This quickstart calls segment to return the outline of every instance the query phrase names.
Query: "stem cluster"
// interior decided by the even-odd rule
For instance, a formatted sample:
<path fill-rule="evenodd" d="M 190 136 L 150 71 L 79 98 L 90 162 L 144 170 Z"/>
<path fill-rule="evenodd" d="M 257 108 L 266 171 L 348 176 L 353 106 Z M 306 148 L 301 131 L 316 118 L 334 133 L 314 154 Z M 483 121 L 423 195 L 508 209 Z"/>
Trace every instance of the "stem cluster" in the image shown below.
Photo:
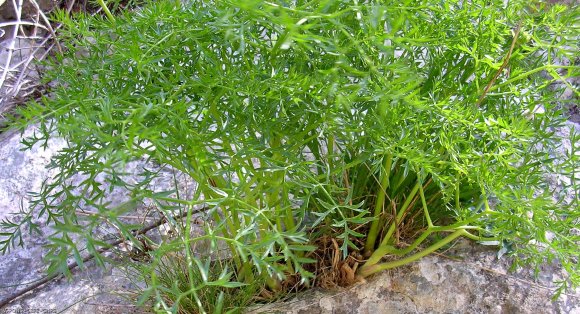
<path fill-rule="evenodd" d="M 55 59 L 48 78 L 56 83 L 52 96 L 19 112 L 26 122 L 39 122 L 39 133 L 24 143 L 30 147 L 55 135 L 65 137 L 69 144 L 52 161 L 59 174 L 43 186 L 24 222 L 33 225 L 31 216 L 40 214 L 56 227 L 50 246 L 51 272 L 62 270 L 69 255 L 79 259 L 83 248 L 103 259 L 98 253 L 103 243 L 95 234 L 104 225 L 138 245 L 122 215 L 150 202 L 167 218 L 186 212 L 186 219 L 167 221 L 178 233 L 173 240 L 155 244 L 151 267 L 136 267 L 149 286 L 145 295 L 154 299 L 160 308 L 207 311 L 206 305 L 218 302 L 222 311 L 225 294 L 264 281 L 272 293 L 282 288 L 289 275 L 298 275 L 305 284 L 314 275 L 307 271 L 314 239 L 324 233 L 338 239 L 343 258 L 360 249 L 367 259 L 357 272 L 362 276 L 410 263 L 445 246 L 459 237 L 496 242 L 514 251 L 517 263 L 540 264 L 557 257 L 571 274 L 576 273 L 578 235 L 570 231 L 578 227 L 578 198 L 570 202 L 555 201 L 544 176 L 549 171 L 570 178 L 568 188 L 577 194 L 578 136 L 571 133 L 572 153 L 555 166 L 547 152 L 557 144 L 552 130 L 565 124 L 553 101 L 559 92 L 546 88 L 551 82 L 580 75 L 576 66 L 561 66 L 551 61 L 575 55 L 569 47 L 578 40 L 578 29 L 568 27 L 578 12 L 555 5 L 537 11 L 526 1 L 399 1 L 391 2 L 296 1 L 289 3 L 246 0 L 242 1 L 156 1 L 113 18 L 60 16 L 66 26 L 61 34 L 70 49 Z M 169 171 L 195 181 L 194 188 L 184 192 L 176 178 L 174 190 L 158 191 L 154 183 Z M 128 206 L 111 207 L 106 196 L 113 189 L 129 190 L 132 200 Z M 137 160 L 146 162 L 136 171 L 139 178 L 136 183 L 124 171 L 126 165 Z M 5 220 L 6 234 L 17 234 L 23 224 Z M 208 216 L 199 216 L 191 211 L 199 203 L 209 207 Z M 539 104 L 545 107 L 543 115 L 528 116 Z M 85 208 L 99 215 L 76 215 L 78 208 Z M 16 237 L 8 237 L 2 244 L 8 250 Z M 384 263 L 386 255 L 398 258 Z M 545 232 L 555 234 L 549 241 Z"/>

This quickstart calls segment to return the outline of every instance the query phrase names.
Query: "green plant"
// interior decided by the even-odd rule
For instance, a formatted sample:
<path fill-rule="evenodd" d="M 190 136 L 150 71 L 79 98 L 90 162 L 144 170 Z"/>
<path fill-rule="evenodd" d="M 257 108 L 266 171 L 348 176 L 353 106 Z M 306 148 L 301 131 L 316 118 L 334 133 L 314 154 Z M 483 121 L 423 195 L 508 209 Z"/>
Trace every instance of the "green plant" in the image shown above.
<path fill-rule="evenodd" d="M 205 311 L 212 313 L 237 313 L 252 302 L 254 296 L 258 295 L 264 283 L 260 281 L 255 281 L 244 284 L 237 282 L 231 270 L 236 268 L 226 259 L 213 260 L 200 258 L 192 259 L 192 255 L 197 253 L 185 247 L 183 242 L 177 241 L 170 244 L 165 245 L 155 252 L 150 263 L 136 262 L 125 262 L 125 269 L 137 286 L 147 286 L 140 298 L 143 303 L 153 295 L 158 301 L 154 306 L 157 311 L 167 310 L 178 313 L 193 313 Z"/>
<path fill-rule="evenodd" d="M 20 112 L 27 121 L 40 122 L 39 133 L 24 143 L 29 147 L 58 134 L 69 143 L 52 161 L 59 174 L 44 185 L 27 217 L 38 214 L 54 225 L 49 272 L 64 271 L 68 256 L 80 259 L 81 247 L 103 260 L 97 249 L 106 244 L 92 232 L 104 224 L 114 225 L 123 238 L 140 245 L 131 232 L 133 226 L 118 218 L 144 202 L 152 202 L 167 218 L 186 212 L 185 220 L 169 220 L 184 248 L 198 241 L 209 241 L 209 257 L 220 247 L 230 252 L 221 258 L 201 257 L 185 248 L 187 275 L 180 278 L 191 289 L 172 287 L 173 280 L 154 280 L 164 268 L 168 279 L 175 275 L 170 265 L 141 273 L 151 278 L 146 295 L 155 299 L 160 310 L 178 311 L 181 299 L 195 300 L 200 313 L 209 310 L 196 293 L 200 274 L 204 285 L 215 284 L 224 292 L 258 280 L 277 293 L 289 275 L 298 274 L 304 284 L 315 275 L 311 271 L 313 240 L 323 234 L 338 238 L 343 259 L 359 249 L 368 258 L 356 274 L 364 277 L 417 260 L 460 237 L 510 246 L 515 266 L 529 263 L 536 266 L 558 259 L 571 276 L 561 286 L 578 283 L 578 208 L 578 134 L 570 134 L 571 151 L 556 164 L 549 152 L 559 143 L 553 132 L 565 122 L 555 102 L 558 92 L 547 88 L 551 83 L 579 75 L 578 67 L 554 64 L 555 58 L 577 58 L 578 9 L 516 1 L 390 1 L 365 3 L 336 1 L 298 1 L 294 4 L 248 1 L 195 1 L 185 4 L 162 0 L 108 20 L 101 17 L 59 17 L 67 27 L 61 34 L 70 50 L 56 57 L 48 79 L 57 83 L 52 95 Z M 198 182 L 194 192 L 187 196 L 174 191 L 156 191 L 153 185 L 164 167 L 172 169 Z M 568 190 L 576 194 L 572 200 L 554 199 L 544 175 L 554 172 L 569 179 Z M 108 192 L 99 181 L 102 175 L 109 186 L 130 191 L 132 202 L 112 208 L 105 201 Z M 130 183 L 123 172 L 125 164 L 140 159 L 160 166 L 154 169 L 141 169 L 140 182 Z M 204 235 L 189 235 L 199 203 L 211 207 Z M 160 265 L 169 244 L 158 242 L 150 255 L 154 265 Z M 214 280 L 202 274 L 226 259 L 230 267 Z M 9 235 L 20 232 L 20 223 L 4 222 Z M 79 208 L 88 208 L 99 215 L 78 216 Z M 543 114 L 530 115 L 538 106 L 546 108 Z M 85 177 L 81 183 L 70 183 L 79 173 Z M 10 237 L 3 242 L 5 249 L 14 243 Z"/>

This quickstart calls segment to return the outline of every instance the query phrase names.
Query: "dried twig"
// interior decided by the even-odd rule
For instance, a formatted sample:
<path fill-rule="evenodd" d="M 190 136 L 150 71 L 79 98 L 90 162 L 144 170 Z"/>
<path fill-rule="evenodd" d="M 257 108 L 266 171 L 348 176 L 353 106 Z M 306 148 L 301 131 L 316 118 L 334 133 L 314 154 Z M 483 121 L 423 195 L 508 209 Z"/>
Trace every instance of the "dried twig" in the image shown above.
<path fill-rule="evenodd" d="M 36 79 L 27 79 L 31 71 L 31 64 L 33 60 L 41 60 L 45 58 L 50 50 L 56 45 L 58 51 L 62 52 L 62 48 L 56 38 L 56 30 L 61 27 L 60 23 L 53 28 L 50 21 L 35 0 L 27 0 L 35 8 L 37 13 L 25 19 L 23 11 L 24 0 L 11 0 L 13 4 L 15 15 L 14 20 L 0 23 L 0 27 L 11 27 L 12 31 L 7 33 L 2 50 L 5 55 L 5 59 L 0 67 L 0 89 L 2 93 L 0 96 L 0 115 L 4 112 L 8 111 L 19 102 L 28 98 L 39 84 Z M 33 27 L 29 34 L 24 33 L 23 26 Z M 37 30 L 43 30 L 47 35 L 39 34 Z M 19 58 L 15 54 L 20 51 Z M 55 42 L 49 44 L 50 39 Z M 19 99 L 14 99 L 17 95 Z"/>
<path fill-rule="evenodd" d="M 55 38 L 56 47 L 61 55 L 63 52 L 63 50 L 59 43 L 56 39 L 56 34 L 50 23 L 50 22 L 35 0 L 29 0 L 32 5 L 37 9 L 38 13 L 39 16 L 43 19 L 47 26 L 47 28 L 51 34 L 53 38 Z"/>
<path fill-rule="evenodd" d="M 476 106 L 479 107 L 487 94 L 499 76 L 501 74 L 508 64 L 514 49 L 516 43 L 520 33 L 521 27 L 521 21 L 517 26 L 514 35 L 511 45 L 511 46 L 502 64 L 490 82 L 489 82 L 484 91 L 477 101 Z"/>
<path fill-rule="evenodd" d="M 18 32 L 18 26 L 21 22 L 22 0 L 18 0 L 18 4 L 16 0 L 12 0 L 16 15 L 15 28 L 12 34 L 12 38 L 8 40 L 8 48 L 6 60 L 4 68 L 0 76 L 0 87 L 4 86 L 6 79 L 8 75 L 14 52 L 16 41 L 16 35 Z"/>

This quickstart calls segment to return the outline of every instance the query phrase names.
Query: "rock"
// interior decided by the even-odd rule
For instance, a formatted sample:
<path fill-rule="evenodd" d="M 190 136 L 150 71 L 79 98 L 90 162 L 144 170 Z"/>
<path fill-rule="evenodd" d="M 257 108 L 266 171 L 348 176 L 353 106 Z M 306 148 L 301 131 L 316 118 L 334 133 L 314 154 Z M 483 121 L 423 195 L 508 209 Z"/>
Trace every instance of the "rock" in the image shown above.
<path fill-rule="evenodd" d="M 530 271 L 522 270 L 514 274 L 507 272 L 509 261 L 497 258 L 496 251 L 467 240 L 461 240 L 443 255 L 431 255 L 408 266 L 381 273 L 371 278 L 365 283 L 347 289 L 336 291 L 309 291 L 299 295 L 289 301 L 263 306 L 255 306 L 249 313 L 291 313 L 295 314 L 318 313 L 499 313 L 580 313 L 580 294 L 563 295 L 556 301 L 552 302 L 553 285 L 551 280 L 560 275 L 561 270 L 553 265 L 544 269 L 548 275 L 535 279 Z"/>
<path fill-rule="evenodd" d="M 48 310 L 63 311 L 70 313 L 132 313 L 143 312 L 133 305 L 136 298 L 126 297 L 129 287 L 133 287 L 134 281 L 118 269 L 109 264 L 106 269 L 99 268 L 90 261 L 84 269 L 75 271 L 73 281 L 55 280 L 20 299 L 3 308 L 7 313 Z M 21 151 L 20 134 L 15 132 L 0 133 L 0 220 L 10 217 L 21 208 L 28 208 L 31 197 L 27 192 L 32 191 L 39 191 L 43 181 L 52 177 L 55 173 L 45 168 L 54 154 L 67 145 L 64 140 L 56 138 L 49 140 L 46 150 L 38 145 L 27 151 Z M 34 221 L 41 223 L 41 234 L 24 234 L 24 247 L 18 247 L 5 255 L 0 255 L 0 301 L 16 291 L 24 288 L 27 284 L 45 276 L 46 266 L 42 260 L 48 251 L 41 246 L 47 243 L 46 237 L 52 233 L 51 227 L 44 225 L 46 218 Z M 162 169 L 163 177 L 154 183 L 157 191 L 174 190 L 173 173 L 169 170 Z M 125 191 L 113 190 L 106 199 L 114 205 L 127 201 L 130 197 Z M 138 178 L 139 170 L 146 166 L 150 169 L 155 169 L 156 165 L 137 161 L 127 164 L 128 172 L 134 174 L 134 179 Z M 185 194 L 192 183 L 178 176 L 179 188 Z M 35 133 L 35 127 L 30 127 L 24 133 L 24 138 Z"/>
<path fill-rule="evenodd" d="M 51 140 L 47 150 L 37 147 L 29 151 L 20 151 L 20 134 L 13 132 L 0 134 L 0 219 L 8 218 L 13 213 L 17 213 L 19 209 L 28 207 L 30 198 L 27 191 L 38 191 L 44 179 L 48 178 L 53 174 L 45 168 L 53 154 L 66 143 L 62 140 L 56 139 Z M 64 280 L 52 282 L 35 292 L 3 309 L 10 313 L 20 311 L 24 312 L 43 309 L 61 311 L 66 309 L 73 312 L 83 313 L 94 312 L 94 307 L 78 301 L 91 301 L 91 296 L 110 291 L 112 284 L 105 288 L 105 283 L 117 281 L 110 268 L 104 271 L 89 264 L 86 270 L 71 282 Z M 48 241 L 44 238 L 52 231 L 47 227 L 42 227 L 43 234 L 24 235 L 25 246 L 21 248 L 16 248 L 6 255 L 0 255 L 0 301 L 12 293 L 23 288 L 25 284 L 42 278 L 45 274 L 46 265 L 42 262 L 47 250 L 41 247 Z M 33 127 L 25 132 L 25 136 L 30 136 L 34 131 Z"/>

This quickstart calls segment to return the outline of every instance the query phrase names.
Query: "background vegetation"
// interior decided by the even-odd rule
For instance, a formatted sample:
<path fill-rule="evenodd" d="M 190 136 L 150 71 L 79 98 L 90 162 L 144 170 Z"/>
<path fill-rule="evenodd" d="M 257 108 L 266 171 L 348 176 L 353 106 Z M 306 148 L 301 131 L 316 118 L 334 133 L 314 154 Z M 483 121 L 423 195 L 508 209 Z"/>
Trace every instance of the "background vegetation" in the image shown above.
<path fill-rule="evenodd" d="M 110 247 L 98 231 L 103 225 L 111 226 L 112 234 L 130 243 L 145 259 L 138 262 L 123 261 L 127 271 L 146 286 L 139 301 L 163 312 L 211 312 L 234 311 L 259 297 L 266 299 L 298 287 L 331 282 L 344 286 L 376 272 L 410 263 L 445 246 L 460 237 L 495 243 L 514 258 L 514 266 L 559 261 L 570 275 L 560 285 L 578 284 L 578 172 L 578 134 L 570 134 L 571 148 L 564 159 L 556 161 L 550 153 L 562 141 L 553 134 L 565 121 L 556 99 L 561 91 L 550 85 L 580 74 L 578 67 L 555 61 L 577 59 L 579 9 L 524 1 L 296 1 L 292 3 L 244 0 L 240 1 L 155 1 L 116 16 L 57 16 L 65 25 L 60 35 L 68 49 L 54 58 L 47 80 L 55 83 L 51 96 L 20 111 L 22 127 L 31 122 L 39 123 L 39 133 L 24 142 L 29 146 L 45 143 L 50 136 L 62 136 L 69 143 L 50 164 L 60 173 L 42 186 L 31 209 L 18 221 L 3 221 L 3 251 L 16 244 L 22 228 L 37 229 L 32 217 L 45 217 L 56 232 L 50 237 L 49 272 L 68 272 L 66 261 L 71 257 L 81 262 L 84 251 L 104 263 L 100 249 Z M 172 236 L 135 235 L 138 226 L 121 218 L 134 210 L 143 215 L 162 215 L 172 232 Z M 154 169 L 171 169 L 197 182 L 190 194 L 175 190 L 159 191 L 154 186 L 162 171 Z M 555 196 L 544 176 L 554 172 L 566 179 L 569 198 Z M 115 207 L 105 200 L 112 188 L 129 190 L 131 201 Z M 125 166 L 140 159 L 159 167 L 138 169 L 138 183 L 128 179 Z M 154 205 L 154 211 L 138 210 L 145 203 Z M 324 253 L 329 246 L 338 248 L 330 258 Z"/>

